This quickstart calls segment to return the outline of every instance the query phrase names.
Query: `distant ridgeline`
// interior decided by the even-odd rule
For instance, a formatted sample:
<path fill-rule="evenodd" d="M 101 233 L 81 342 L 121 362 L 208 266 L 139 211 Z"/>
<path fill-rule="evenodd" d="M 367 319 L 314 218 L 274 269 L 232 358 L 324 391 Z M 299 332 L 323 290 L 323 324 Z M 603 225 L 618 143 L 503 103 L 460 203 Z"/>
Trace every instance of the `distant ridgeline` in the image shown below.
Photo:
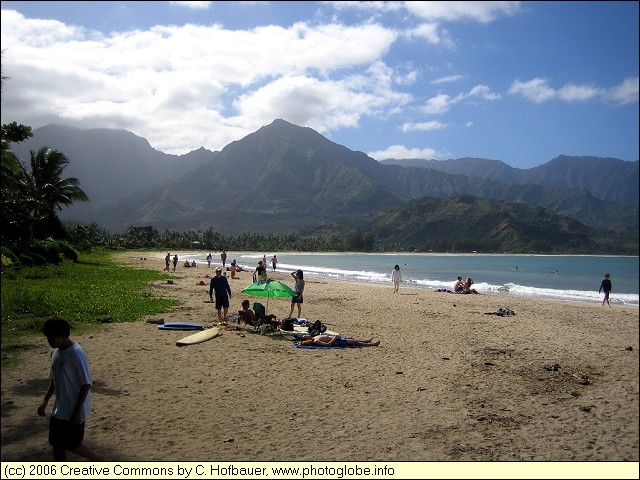
<path fill-rule="evenodd" d="M 447 251 L 518 252 L 638 254 L 638 163 L 611 158 L 560 156 L 532 169 L 517 169 L 497 160 L 466 158 L 446 160 L 377 160 L 332 142 L 314 130 L 277 120 L 214 153 L 202 148 L 181 156 L 164 154 L 152 148 L 146 140 L 124 130 L 104 129 L 85 130 L 51 125 L 34 130 L 33 138 L 11 148 L 22 159 L 28 158 L 29 152 L 45 145 L 63 152 L 70 161 L 63 176 L 77 178 L 92 202 L 63 209 L 59 216 L 68 223 L 94 223 L 112 233 L 125 232 L 129 227 L 150 225 L 159 231 L 204 231 L 210 228 L 227 236 L 246 233 L 351 236 L 374 239 L 378 249 L 390 248 Z"/>

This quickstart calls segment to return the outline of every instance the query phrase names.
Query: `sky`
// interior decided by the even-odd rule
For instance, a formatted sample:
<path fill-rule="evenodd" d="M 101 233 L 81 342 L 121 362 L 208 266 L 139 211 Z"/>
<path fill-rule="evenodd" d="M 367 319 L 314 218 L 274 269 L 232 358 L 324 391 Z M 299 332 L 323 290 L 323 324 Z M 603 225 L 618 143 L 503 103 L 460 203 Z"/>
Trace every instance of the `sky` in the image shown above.
<path fill-rule="evenodd" d="M 148 140 L 152 147 L 165 153 L 182 154 L 203 147 L 215 152 L 279 118 L 317 131 L 330 140 L 379 160 L 387 158 L 449 159 L 467 157 L 495 159 L 517 168 L 533 168 L 561 155 L 612 157 L 632 162 L 639 159 L 639 2 L 551 2 L 483 1 L 459 2 L 418 1 L 402 2 L 263 2 L 1 1 L 2 93 L 1 123 L 17 122 L 37 128 L 51 123 L 87 128 L 125 129 Z"/>

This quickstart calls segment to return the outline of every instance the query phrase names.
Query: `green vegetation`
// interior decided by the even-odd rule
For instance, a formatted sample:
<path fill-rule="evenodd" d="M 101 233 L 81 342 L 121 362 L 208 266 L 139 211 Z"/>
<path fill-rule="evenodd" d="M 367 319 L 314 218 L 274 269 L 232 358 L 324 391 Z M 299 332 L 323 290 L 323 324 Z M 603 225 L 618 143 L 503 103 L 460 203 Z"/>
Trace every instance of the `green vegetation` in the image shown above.
<path fill-rule="evenodd" d="M 60 316 L 68 320 L 75 332 L 101 328 L 106 318 L 111 322 L 127 322 L 139 320 L 145 316 L 165 312 L 180 302 L 173 300 L 154 297 L 150 287 L 151 282 L 173 278 L 168 274 L 150 270 L 131 268 L 115 264 L 112 252 L 102 250 L 92 253 L 82 253 L 76 263 L 66 260 L 56 265 L 48 265 L 15 269 L 2 267 L 1 306 L 2 362 L 7 361 L 7 353 L 13 349 L 33 343 L 33 337 L 40 334 L 43 323 L 50 316 Z"/>

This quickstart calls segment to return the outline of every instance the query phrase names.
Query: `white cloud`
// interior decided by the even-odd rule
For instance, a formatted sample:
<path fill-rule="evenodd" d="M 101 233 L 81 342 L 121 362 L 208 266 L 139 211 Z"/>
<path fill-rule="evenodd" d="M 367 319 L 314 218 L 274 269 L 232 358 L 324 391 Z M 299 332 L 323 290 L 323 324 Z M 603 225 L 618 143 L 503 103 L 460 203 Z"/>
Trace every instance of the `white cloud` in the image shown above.
<path fill-rule="evenodd" d="M 211 1 L 170 1 L 170 4 L 178 6 L 183 6 L 191 9 L 198 10 L 208 9 L 213 2 Z"/>
<path fill-rule="evenodd" d="M 621 85 L 615 87 L 604 93 L 604 96 L 607 101 L 613 102 L 619 105 L 626 105 L 636 103 L 639 101 L 639 77 L 625 79 Z"/>
<path fill-rule="evenodd" d="M 444 94 L 439 94 L 427 100 L 422 110 L 427 114 L 438 115 L 444 114 L 450 110 L 452 106 L 460 103 L 472 98 L 478 98 L 482 100 L 491 101 L 499 100 L 502 97 L 498 94 L 492 93 L 489 87 L 485 85 L 476 85 L 468 93 L 461 93 L 454 97 Z"/>
<path fill-rule="evenodd" d="M 420 148 L 408 148 L 402 145 L 393 145 L 384 150 L 380 151 L 369 152 L 368 155 L 376 160 L 393 159 L 407 159 L 411 158 L 430 159 L 436 158 L 437 154 L 435 150 L 428 148 L 418 149 Z"/>
<path fill-rule="evenodd" d="M 227 30 L 219 25 L 156 26 L 144 31 L 116 32 L 104 38 L 95 33 L 68 27 L 56 21 L 29 20 L 10 10 L 2 10 L 3 73 L 21 82 L 10 80 L 3 85 L 3 116 L 36 127 L 49 123 L 60 123 L 87 128 L 100 127 L 125 128 L 148 139 L 153 146 L 168 153 L 184 153 L 200 146 L 217 150 L 279 117 L 326 132 L 334 128 L 357 126 L 363 115 L 382 116 L 393 115 L 411 100 L 411 95 L 394 90 L 394 85 L 409 84 L 417 79 L 417 72 L 411 70 L 401 77 L 381 60 L 397 38 L 397 32 L 376 24 L 349 26 L 331 23 L 314 26 L 299 22 L 288 27 L 269 26 L 245 30 Z M 338 80 L 329 78 L 339 70 Z"/>
<path fill-rule="evenodd" d="M 430 82 L 431 84 L 436 85 L 446 83 L 450 83 L 458 81 L 462 79 L 464 77 L 461 75 L 450 75 L 452 76 L 447 76 L 436 79 Z"/>
<path fill-rule="evenodd" d="M 448 126 L 444 123 L 435 120 L 433 121 L 424 122 L 418 123 L 404 123 L 401 127 L 401 131 L 405 132 L 414 131 L 427 131 L 443 129 Z"/>
<path fill-rule="evenodd" d="M 526 82 L 522 82 L 519 80 L 514 81 L 508 92 L 510 94 L 518 94 L 535 103 L 541 103 L 554 98 L 556 95 L 555 91 L 547 85 L 547 79 L 536 78 Z"/>
<path fill-rule="evenodd" d="M 514 81 L 508 91 L 509 94 L 522 96 L 528 100 L 535 103 L 541 103 L 555 99 L 567 102 L 583 102 L 595 99 L 599 99 L 621 105 L 636 103 L 638 102 L 638 77 L 625 79 L 622 84 L 611 89 L 607 89 L 590 86 L 585 86 L 568 84 L 558 89 L 554 89 L 548 85 L 548 80 L 541 78 L 535 78 L 526 82 L 522 82 L 519 80 Z"/>
<path fill-rule="evenodd" d="M 415 2 L 413 1 L 403 2 L 409 12 L 421 18 L 444 21 L 450 21 L 471 20 L 483 23 L 488 23 L 501 16 L 510 15 L 514 14 L 519 10 L 521 2 L 517 1 L 423 1 Z"/>
<path fill-rule="evenodd" d="M 445 94 L 439 94 L 434 97 L 428 99 L 423 109 L 425 113 L 432 114 L 444 114 L 450 109 L 452 101 L 450 96 Z"/>

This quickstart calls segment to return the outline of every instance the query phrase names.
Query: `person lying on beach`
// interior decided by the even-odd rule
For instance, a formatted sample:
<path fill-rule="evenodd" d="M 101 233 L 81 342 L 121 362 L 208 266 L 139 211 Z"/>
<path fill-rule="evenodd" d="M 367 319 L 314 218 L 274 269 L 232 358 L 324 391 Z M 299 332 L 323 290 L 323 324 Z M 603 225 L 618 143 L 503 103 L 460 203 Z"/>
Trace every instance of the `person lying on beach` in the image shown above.
<path fill-rule="evenodd" d="M 353 339 L 353 338 L 345 336 L 326 334 L 312 336 L 308 335 L 304 335 L 301 340 L 301 345 L 306 345 L 313 344 L 314 346 L 327 347 L 335 346 L 339 347 L 350 346 L 378 346 L 381 341 L 373 341 L 373 338 L 366 340 Z M 312 342 L 310 343 L 303 343 L 305 342 Z"/>

